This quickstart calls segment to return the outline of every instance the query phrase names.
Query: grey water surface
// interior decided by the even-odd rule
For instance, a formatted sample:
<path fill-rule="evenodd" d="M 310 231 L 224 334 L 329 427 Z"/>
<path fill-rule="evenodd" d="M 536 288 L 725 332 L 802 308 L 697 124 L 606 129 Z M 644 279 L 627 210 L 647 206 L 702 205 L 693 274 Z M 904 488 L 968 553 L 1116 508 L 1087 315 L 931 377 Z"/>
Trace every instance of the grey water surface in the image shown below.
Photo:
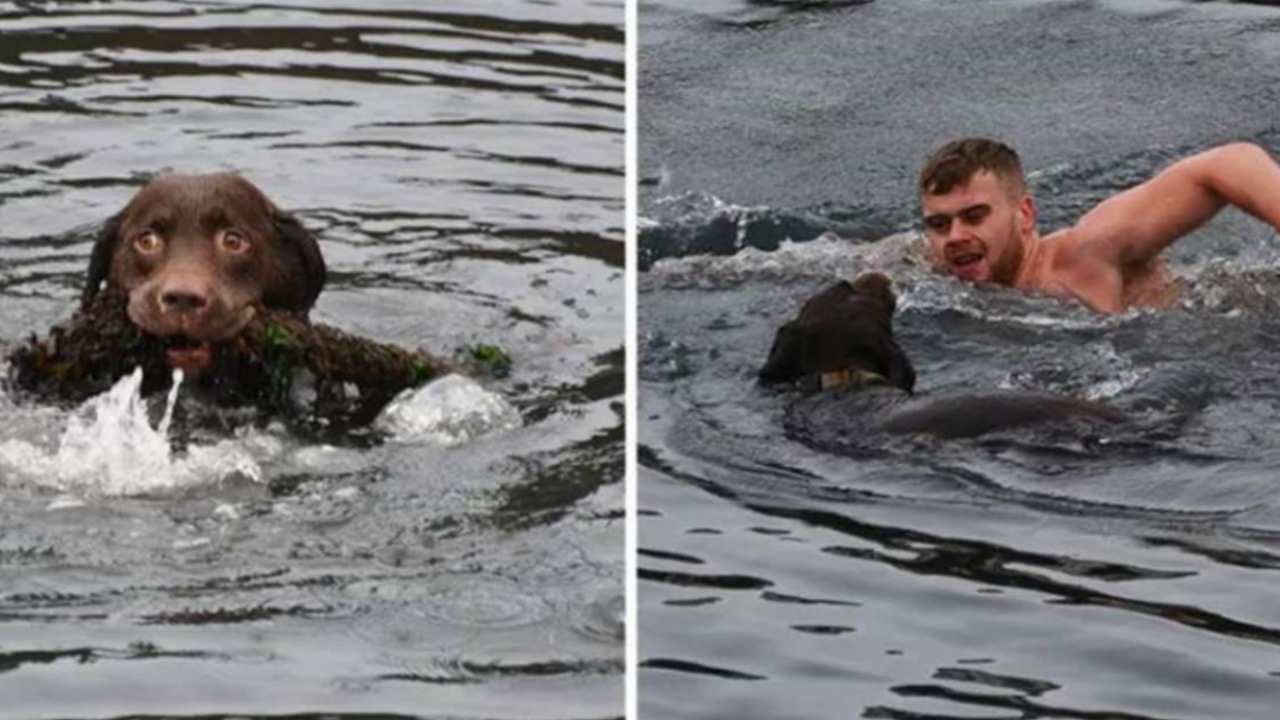
<path fill-rule="evenodd" d="M 515 361 L 510 377 L 489 384 L 519 408 L 524 426 L 452 447 L 298 437 L 278 426 L 245 420 L 192 444 L 204 459 L 189 482 L 127 497 L 57 488 L 19 462 L 0 471 L 0 717 L 306 717 L 603 718 L 623 715 L 624 4 L 616 1 L 370 2 L 118 1 L 0 2 L 0 336 L 6 347 L 67 317 L 74 309 L 94 233 L 150 177 L 163 171 L 242 173 L 319 235 L 330 279 L 311 318 L 377 340 L 443 353 L 477 342 L 501 345 Z M 52 458 L 70 410 L 0 397 L 0 446 L 27 443 Z"/>
<path fill-rule="evenodd" d="M 640 4 L 641 274 L 639 300 L 639 689 L 643 718 L 981 718 L 1270 719 L 1280 694 L 1280 283 L 1280 240 L 1273 229 L 1231 210 L 1173 247 L 1169 261 L 1185 282 L 1181 303 L 1170 311 L 1101 316 L 1069 303 L 935 277 L 886 236 L 913 231 L 917 166 L 932 148 L 953 136 L 999 136 L 1020 148 L 1045 231 L 1070 223 L 1091 205 L 1186 154 L 1227 140 L 1252 140 L 1280 157 L 1280 8 L 1233 3 L 1154 0 L 813 3 L 721 2 L 699 7 L 661 0 Z M 922 395 L 1019 387 L 1112 401 L 1134 408 L 1133 423 L 1107 430 L 1032 429 L 957 441 L 905 438 L 856 457 L 819 452 L 782 436 L 789 395 L 753 383 L 776 327 L 794 315 L 803 299 L 832 281 L 874 268 L 890 273 L 899 292 L 898 341 L 915 363 Z"/>

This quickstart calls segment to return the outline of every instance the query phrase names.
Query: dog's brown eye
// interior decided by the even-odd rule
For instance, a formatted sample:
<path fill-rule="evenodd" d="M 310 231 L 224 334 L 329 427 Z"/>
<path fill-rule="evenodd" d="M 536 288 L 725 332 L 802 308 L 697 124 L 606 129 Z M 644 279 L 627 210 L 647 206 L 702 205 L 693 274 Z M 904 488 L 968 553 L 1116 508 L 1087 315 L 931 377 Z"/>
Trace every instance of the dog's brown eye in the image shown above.
<path fill-rule="evenodd" d="M 162 248 L 162 241 L 156 232 L 150 230 L 145 230 L 134 237 L 133 244 L 135 249 L 142 254 L 153 254 L 159 252 Z"/>
<path fill-rule="evenodd" d="M 223 233 L 221 240 L 222 249 L 232 253 L 241 253 L 249 249 L 250 244 L 247 238 L 238 231 L 230 230 Z"/>

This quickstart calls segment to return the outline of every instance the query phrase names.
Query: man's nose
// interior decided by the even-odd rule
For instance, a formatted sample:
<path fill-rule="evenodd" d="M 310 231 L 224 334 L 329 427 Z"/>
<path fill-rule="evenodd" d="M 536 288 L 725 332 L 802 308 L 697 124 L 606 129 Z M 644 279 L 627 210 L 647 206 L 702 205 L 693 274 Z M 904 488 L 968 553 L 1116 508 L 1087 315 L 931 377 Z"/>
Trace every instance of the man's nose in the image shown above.
<path fill-rule="evenodd" d="M 948 230 L 947 239 L 950 241 L 970 240 L 972 236 L 967 225 L 958 219 L 954 219 L 950 224 Z"/>

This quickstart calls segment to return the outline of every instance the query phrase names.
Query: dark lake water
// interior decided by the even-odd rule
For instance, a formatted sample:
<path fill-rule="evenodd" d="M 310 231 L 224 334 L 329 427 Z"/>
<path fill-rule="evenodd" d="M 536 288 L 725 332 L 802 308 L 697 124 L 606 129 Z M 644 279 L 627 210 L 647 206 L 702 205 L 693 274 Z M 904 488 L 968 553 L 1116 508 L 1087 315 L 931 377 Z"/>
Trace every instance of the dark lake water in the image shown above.
<path fill-rule="evenodd" d="M 120 448 L 116 461 L 94 464 L 61 442 L 72 413 L 3 395 L 0 406 L 0 717 L 245 716 L 335 717 L 348 714 L 464 718 L 603 718 L 623 715 L 624 641 L 623 340 L 624 302 L 624 6 L 623 2 L 290 2 L 267 4 L 228 2 L 0 2 L 0 337 L 7 345 L 67 317 L 75 306 L 94 233 L 150 177 L 161 172 L 238 171 L 318 234 L 330 280 L 311 318 L 378 340 L 443 352 L 478 342 L 500 344 L 515 360 L 511 376 L 488 385 L 517 408 L 521 425 L 449 447 L 423 442 L 323 444 L 272 425 L 245 423 L 171 454 L 166 440 L 108 421 L 96 447 Z"/>
<path fill-rule="evenodd" d="M 1169 260 L 1188 285 L 1177 309 L 1103 317 L 1074 305 L 936 277 L 875 240 L 914 228 L 913 178 L 924 155 L 950 137 L 984 133 L 1011 141 L 1022 152 L 1045 231 L 1062 227 L 1096 202 L 1189 152 L 1231 139 L 1252 139 L 1279 156 L 1280 9 L 1218 2 L 891 2 L 770 5 L 727 1 L 693 10 L 675 1 L 640 3 L 641 276 L 639 283 L 639 663 L 641 718 L 983 718 L 1270 719 L 1280 694 L 1280 342 L 1277 232 L 1232 210 L 1173 247 Z M 916 364 L 920 394 L 1019 387 L 1122 402 L 1156 385 L 1192 398 L 1146 411 L 1129 427 L 1095 435 L 1020 430 L 969 441 L 901 440 L 862 460 L 819 452 L 782 437 L 783 414 L 792 395 L 758 389 L 753 380 L 776 329 L 817 289 L 872 267 L 888 271 L 898 284 L 898 341 Z"/>

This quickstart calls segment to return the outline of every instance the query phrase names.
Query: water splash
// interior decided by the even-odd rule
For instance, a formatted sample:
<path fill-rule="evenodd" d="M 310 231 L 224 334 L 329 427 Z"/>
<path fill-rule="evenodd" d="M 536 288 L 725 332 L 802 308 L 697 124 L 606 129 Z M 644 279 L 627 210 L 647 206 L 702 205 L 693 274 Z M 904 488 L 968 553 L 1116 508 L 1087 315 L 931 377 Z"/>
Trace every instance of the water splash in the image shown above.
<path fill-rule="evenodd" d="M 0 475 L 17 477 L 22 481 L 72 494 L 54 504 L 75 505 L 84 497 L 114 497 L 153 494 L 218 483 L 235 476 L 263 483 L 266 465 L 280 471 L 280 465 L 317 473 L 321 466 L 331 470 L 336 458 L 327 452 L 325 462 L 309 462 L 322 448 L 302 448 L 291 456 L 287 444 L 269 432 L 246 431 L 211 445 L 190 445 L 185 452 L 173 452 L 169 434 L 182 380 L 181 372 L 176 372 L 159 422 L 152 426 L 148 405 L 141 396 L 142 372 L 138 369 L 103 394 L 93 398 L 68 415 L 57 442 L 10 439 L 0 444 Z M 407 391 L 386 407 L 375 423 L 394 442 L 419 443 L 452 447 L 484 435 L 522 426 L 520 414 L 504 398 L 487 390 L 471 379 L 450 375 L 419 389 Z M 364 460 L 358 455 L 342 458 L 341 467 L 362 466 Z"/>
<path fill-rule="evenodd" d="M 381 412 L 374 425 L 394 441 L 433 444 L 447 447 L 459 445 L 489 433 L 513 429 L 523 425 L 519 413 L 501 396 L 487 390 L 473 380 L 459 375 L 448 375 L 423 387 L 405 391 L 394 400 Z"/>
<path fill-rule="evenodd" d="M 152 428 L 147 405 L 141 397 L 142 372 L 139 368 L 116 383 L 110 390 L 87 401 L 70 415 L 54 451 L 18 439 L 0 443 L 0 466 L 36 484 L 85 496 L 125 496 L 149 493 L 220 480 L 235 472 L 257 481 L 261 479 L 261 468 L 245 450 L 227 442 L 204 448 L 195 447 L 183 457 L 175 457 L 168 436 L 183 374 L 176 370 L 160 422 Z"/>

